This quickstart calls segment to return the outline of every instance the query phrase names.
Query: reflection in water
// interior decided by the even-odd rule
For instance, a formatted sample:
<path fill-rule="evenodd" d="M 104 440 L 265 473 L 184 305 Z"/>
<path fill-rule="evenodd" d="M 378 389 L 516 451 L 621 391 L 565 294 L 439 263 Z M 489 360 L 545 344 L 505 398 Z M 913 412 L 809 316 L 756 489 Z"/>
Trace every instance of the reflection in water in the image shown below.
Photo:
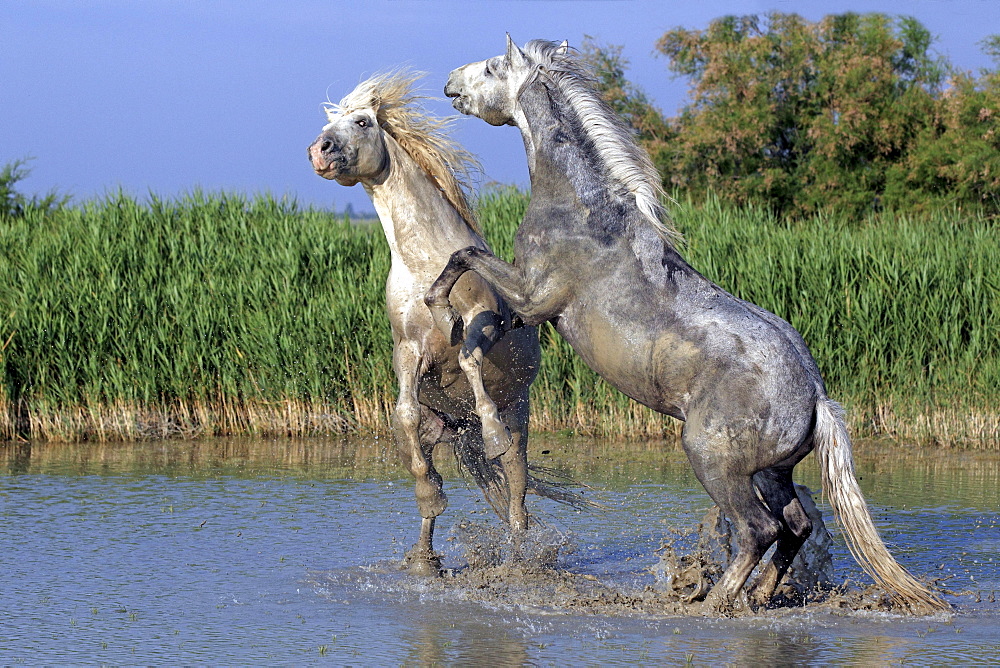
<path fill-rule="evenodd" d="M 506 665 L 511 666 L 530 665 L 531 659 L 522 637 L 513 637 L 504 631 L 502 625 L 495 626 L 479 619 L 481 612 L 469 610 L 466 615 L 449 615 L 449 619 L 441 619 L 440 614 L 418 615 L 417 626 L 411 635 L 410 646 L 402 663 L 409 665 L 471 665 L 475 666 Z"/>
<path fill-rule="evenodd" d="M 111 472 L 182 472 L 194 474 L 221 471 L 229 475 L 256 476 L 273 471 L 355 475 L 407 476 L 389 437 L 353 438 L 339 437 L 284 439 L 225 438 L 142 442 L 97 442 L 42 444 L 18 443 L 0 444 L 0 464 L 10 475 L 34 472 L 88 473 Z M 888 494 L 893 505 L 922 504 L 928 495 L 939 496 L 950 490 L 961 490 L 959 499 L 973 503 L 975 507 L 994 508 L 1000 505 L 1000 452 L 964 451 L 924 448 L 864 440 L 855 445 L 858 474 L 867 495 Z M 698 484 L 682 451 L 673 443 L 662 441 L 621 442 L 567 437 L 533 436 L 530 456 L 533 463 L 565 470 L 580 480 L 598 476 L 613 485 L 628 484 L 670 476 Z M 813 488 L 819 488 L 819 473 L 811 456 L 798 467 L 799 481 Z M 448 473 L 457 473 L 453 460 L 443 451 L 436 454 Z"/>
<path fill-rule="evenodd" d="M 677 617 L 643 613 L 607 615 L 546 601 L 527 603 L 516 594 L 476 603 L 468 591 L 402 575 L 392 568 L 413 540 L 413 487 L 389 440 L 308 439 L 292 440 L 219 439 L 128 444 L 0 445 L 0 538 L 6 575 L 0 590 L 0 663 L 311 663 L 325 658 L 336 663 L 395 664 L 505 664 L 806 664 L 971 663 L 994 660 L 1000 648 L 996 635 L 1000 606 L 991 595 L 1000 588 L 1000 456 L 986 453 L 940 452 L 862 444 L 858 466 L 862 485 L 895 552 L 915 573 L 947 575 L 960 613 L 953 617 L 914 619 L 832 609 L 785 609 L 737 620 Z M 627 444 L 534 437 L 532 461 L 564 469 L 593 487 L 606 510 L 587 514 L 534 499 L 533 510 L 572 541 L 576 551 L 560 556 L 560 567 L 580 580 L 617 591 L 653 585 L 657 548 L 679 528 L 693 528 L 711 505 L 679 450 L 656 443 Z M 448 566 L 462 565 L 461 522 L 495 522 L 477 491 L 456 476 L 453 464 L 447 481 L 451 504 L 440 525 Z M 840 541 L 835 552 L 836 578 L 861 577 Z M 799 480 L 817 490 L 818 475 L 808 463 Z M 828 506 L 820 504 L 834 533 Z"/>
<path fill-rule="evenodd" d="M 91 442 L 60 444 L 39 444 L 19 443 L 0 448 L 0 461 L 11 474 L 34 472 L 89 473 L 109 472 L 154 473 L 183 473 L 198 474 L 225 471 L 227 475 L 253 476 L 273 472 L 316 472 L 352 474 L 359 472 L 366 474 L 388 473 L 398 468 L 392 444 L 386 437 L 362 440 L 333 437 L 310 439 L 271 439 L 225 438 L 183 441 L 179 440 L 147 442 Z"/>

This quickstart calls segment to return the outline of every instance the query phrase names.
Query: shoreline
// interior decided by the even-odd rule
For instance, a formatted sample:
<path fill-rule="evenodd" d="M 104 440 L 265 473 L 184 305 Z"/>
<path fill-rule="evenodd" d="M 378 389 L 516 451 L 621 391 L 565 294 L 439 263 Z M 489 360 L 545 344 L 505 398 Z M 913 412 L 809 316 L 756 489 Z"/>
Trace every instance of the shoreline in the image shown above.
<path fill-rule="evenodd" d="M 388 394 L 380 399 L 352 398 L 351 406 L 330 402 L 307 402 L 295 400 L 240 402 L 225 400 L 218 402 L 174 402 L 164 407 L 129 404 L 82 406 L 15 413 L 10 405 L 0 408 L 0 442 L 65 443 L 157 440 L 166 439 L 189 440 L 213 437 L 296 437 L 359 435 L 391 436 L 390 417 L 395 398 Z M 853 440 L 885 438 L 913 442 L 927 447 L 985 451 L 1000 450 L 1000 414 L 976 407 L 931 407 L 908 404 L 905 414 L 888 404 L 866 409 L 853 408 L 847 401 L 848 429 Z M 610 442 L 643 439 L 678 441 L 683 424 L 631 401 L 580 403 L 574 406 L 536 401 L 532 410 L 531 434 L 554 436 L 574 436 L 603 439 Z"/>

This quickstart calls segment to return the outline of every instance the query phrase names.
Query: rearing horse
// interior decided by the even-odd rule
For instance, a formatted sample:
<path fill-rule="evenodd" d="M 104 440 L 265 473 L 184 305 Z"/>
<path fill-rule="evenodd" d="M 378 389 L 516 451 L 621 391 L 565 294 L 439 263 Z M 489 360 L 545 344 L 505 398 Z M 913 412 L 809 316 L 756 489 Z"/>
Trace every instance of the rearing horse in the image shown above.
<path fill-rule="evenodd" d="M 659 174 L 622 119 L 600 98 L 591 75 L 566 45 L 536 40 L 519 49 L 509 38 L 506 54 L 459 68 L 451 73 L 445 91 L 457 109 L 494 125 L 515 125 L 522 132 L 531 180 L 531 202 L 515 237 L 516 267 L 473 247 L 456 252 L 426 298 L 444 328 L 461 317 L 451 312 L 448 299 L 457 280 L 471 270 L 485 279 L 527 325 L 549 321 L 595 371 L 625 394 L 651 408 L 684 421 L 682 444 L 697 476 L 713 500 L 732 521 L 739 551 L 707 599 L 719 611 L 742 606 L 741 590 L 771 544 L 777 549 L 750 591 L 753 604 L 766 605 L 812 527 L 792 486 L 792 468 L 815 447 L 820 457 L 825 491 L 845 529 L 852 554 L 898 603 L 916 613 L 946 609 L 949 605 L 901 568 L 881 541 L 854 476 L 851 445 L 839 406 L 828 398 L 819 370 L 799 333 L 780 317 L 728 293 L 689 266 L 674 247 L 678 235 L 666 221 Z"/>
<path fill-rule="evenodd" d="M 465 195 L 463 179 L 476 164 L 474 157 L 443 133 L 451 121 L 430 116 L 420 106 L 412 85 L 422 74 L 399 71 L 375 76 L 360 84 L 338 104 L 327 106 L 328 123 L 307 151 L 315 172 L 346 186 L 361 183 L 373 201 L 390 248 L 391 267 L 386 286 L 387 308 L 394 342 L 393 365 L 400 389 L 392 421 L 397 446 L 416 483 L 416 500 L 422 519 L 420 537 L 404 562 L 414 572 L 435 573 L 441 565 L 432 545 L 435 519 L 448 504 L 431 455 L 437 442 L 453 441 L 461 463 L 470 472 L 497 513 L 517 532 L 527 527 L 526 490 L 572 503 L 573 494 L 528 475 L 526 456 L 529 413 L 528 390 L 537 373 L 540 356 L 536 329 L 529 326 L 506 332 L 512 316 L 504 303 L 482 279 L 471 274 L 459 283 L 451 296 L 466 326 L 463 333 L 441 334 L 422 298 L 453 252 L 466 246 L 490 254 Z"/>

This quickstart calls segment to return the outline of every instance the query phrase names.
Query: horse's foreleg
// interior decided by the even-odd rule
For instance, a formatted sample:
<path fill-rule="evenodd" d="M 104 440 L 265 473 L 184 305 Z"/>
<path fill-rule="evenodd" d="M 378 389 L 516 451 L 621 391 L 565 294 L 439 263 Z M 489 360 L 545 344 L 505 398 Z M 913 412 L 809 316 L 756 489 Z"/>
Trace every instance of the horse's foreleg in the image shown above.
<path fill-rule="evenodd" d="M 484 386 L 482 374 L 482 365 L 484 357 L 492 347 L 503 335 L 502 324 L 498 315 L 490 311 L 483 311 L 472 318 L 466 330 L 468 335 L 459 353 L 459 363 L 471 387 L 475 402 L 475 410 L 480 420 L 485 454 L 488 459 L 493 459 L 507 452 L 512 443 L 511 431 L 504 423 L 495 402 L 489 395 Z"/>
<path fill-rule="evenodd" d="M 423 410 L 418 401 L 420 357 L 419 345 L 413 341 L 399 341 L 394 350 L 394 365 L 400 390 L 392 421 L 396 445 L 405 464 L 415 479 L 415 492 L 418 508 L 422 518 L 420 536 L 417 543 L 406 556 L 405 564 L 408 569 L 420 573 L 437 572 L 440 562 L 433 550 L 434 518 L 445 510 L 448 503 L 442 487 L 442 478 L 434 467 L 431 457 L 436 438 L 429 437 L 431 430 L 424 429 L 425 435 L 421 436 L 421 421 Z"/>
<path fill-rule="evenodd" d="M 431 310 L 438 328 L 447 336 L 454 336 L 455 323 L 461 323 L 461 317 L 453 307 L 449 296 L 453 287 L 466 271 L 475 271 L 507 304 L 513 313 L 529 325 L 538 325 L 557 314 L 541 312 L 537 299 L 525 282 L 522 272 L 516 267 L 498 258 L 487 251 L 472 246 L 453 253 L 444 269 L 425 295 L 425 303 Z"/>
<path fill-rule="evenodd" d="M 527 453 L 529 408 L 527 392 L 512 410 L 505 411 L 504 417 L 512 433 L 512 446 L 501 458 L 509 491 L 509 506 L 508 513 L 509 525 L 516 541 L 527 528 L 528 518 L 525 502 L 528 478 L 527 467 Z"/>

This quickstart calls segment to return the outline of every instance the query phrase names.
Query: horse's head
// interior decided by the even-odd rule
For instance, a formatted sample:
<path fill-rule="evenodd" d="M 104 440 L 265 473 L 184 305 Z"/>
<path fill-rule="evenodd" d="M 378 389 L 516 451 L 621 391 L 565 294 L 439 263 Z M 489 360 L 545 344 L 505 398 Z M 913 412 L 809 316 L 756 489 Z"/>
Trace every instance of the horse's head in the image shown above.
<path fill-rule="evenodd" d="M 377 121 L 375 109 L 356 109 L 338 114 L 335 110 L 328 111 L 329 122 L 308 149 L 309 158 L 315 172 L 324 178 L 335 180 L 342 185 L 350 186 L 362 181 L 368 182 L 379 181 L 388 168 L 389 156 L 382 131 Z"/>
<path fill-rule="evenodd" d="M 308 148 L 309 161 L 317 174 L 347 186 L 362 182 L 367 186 L 379 186 L 389 183 L 390 172 L 411 167 L 423 171 L 433 185 L 473 229 L 479 231 L 465 192 L 465 184 L 472 173 L 480 171 L 477 159 L 447 135 L 453 119 L 437 117 L 426 110 L 421 103 L 428 98 L 417 91 L 414 84 L 425 74 L 404 69 L 400 69 L 377 74 L 360 83 L 338 103 L 326 102 L 325 107 L 328 122 L 319 136 Z"/>
<path fill-rule="evenodd" d="M 469 64 L 451 72 L 444 91 L 447 96 L 453 98 L 453 106 L 461 113 L 478 117 L 495 126 L 509 124 L 514 126 L 517 99 L 524 87 L 536 78 L 541 66 L 516 45 L 508 34 L 506 54 Z M 564 42 L 559 48 L 565 50 L 569 48 Z"/>

